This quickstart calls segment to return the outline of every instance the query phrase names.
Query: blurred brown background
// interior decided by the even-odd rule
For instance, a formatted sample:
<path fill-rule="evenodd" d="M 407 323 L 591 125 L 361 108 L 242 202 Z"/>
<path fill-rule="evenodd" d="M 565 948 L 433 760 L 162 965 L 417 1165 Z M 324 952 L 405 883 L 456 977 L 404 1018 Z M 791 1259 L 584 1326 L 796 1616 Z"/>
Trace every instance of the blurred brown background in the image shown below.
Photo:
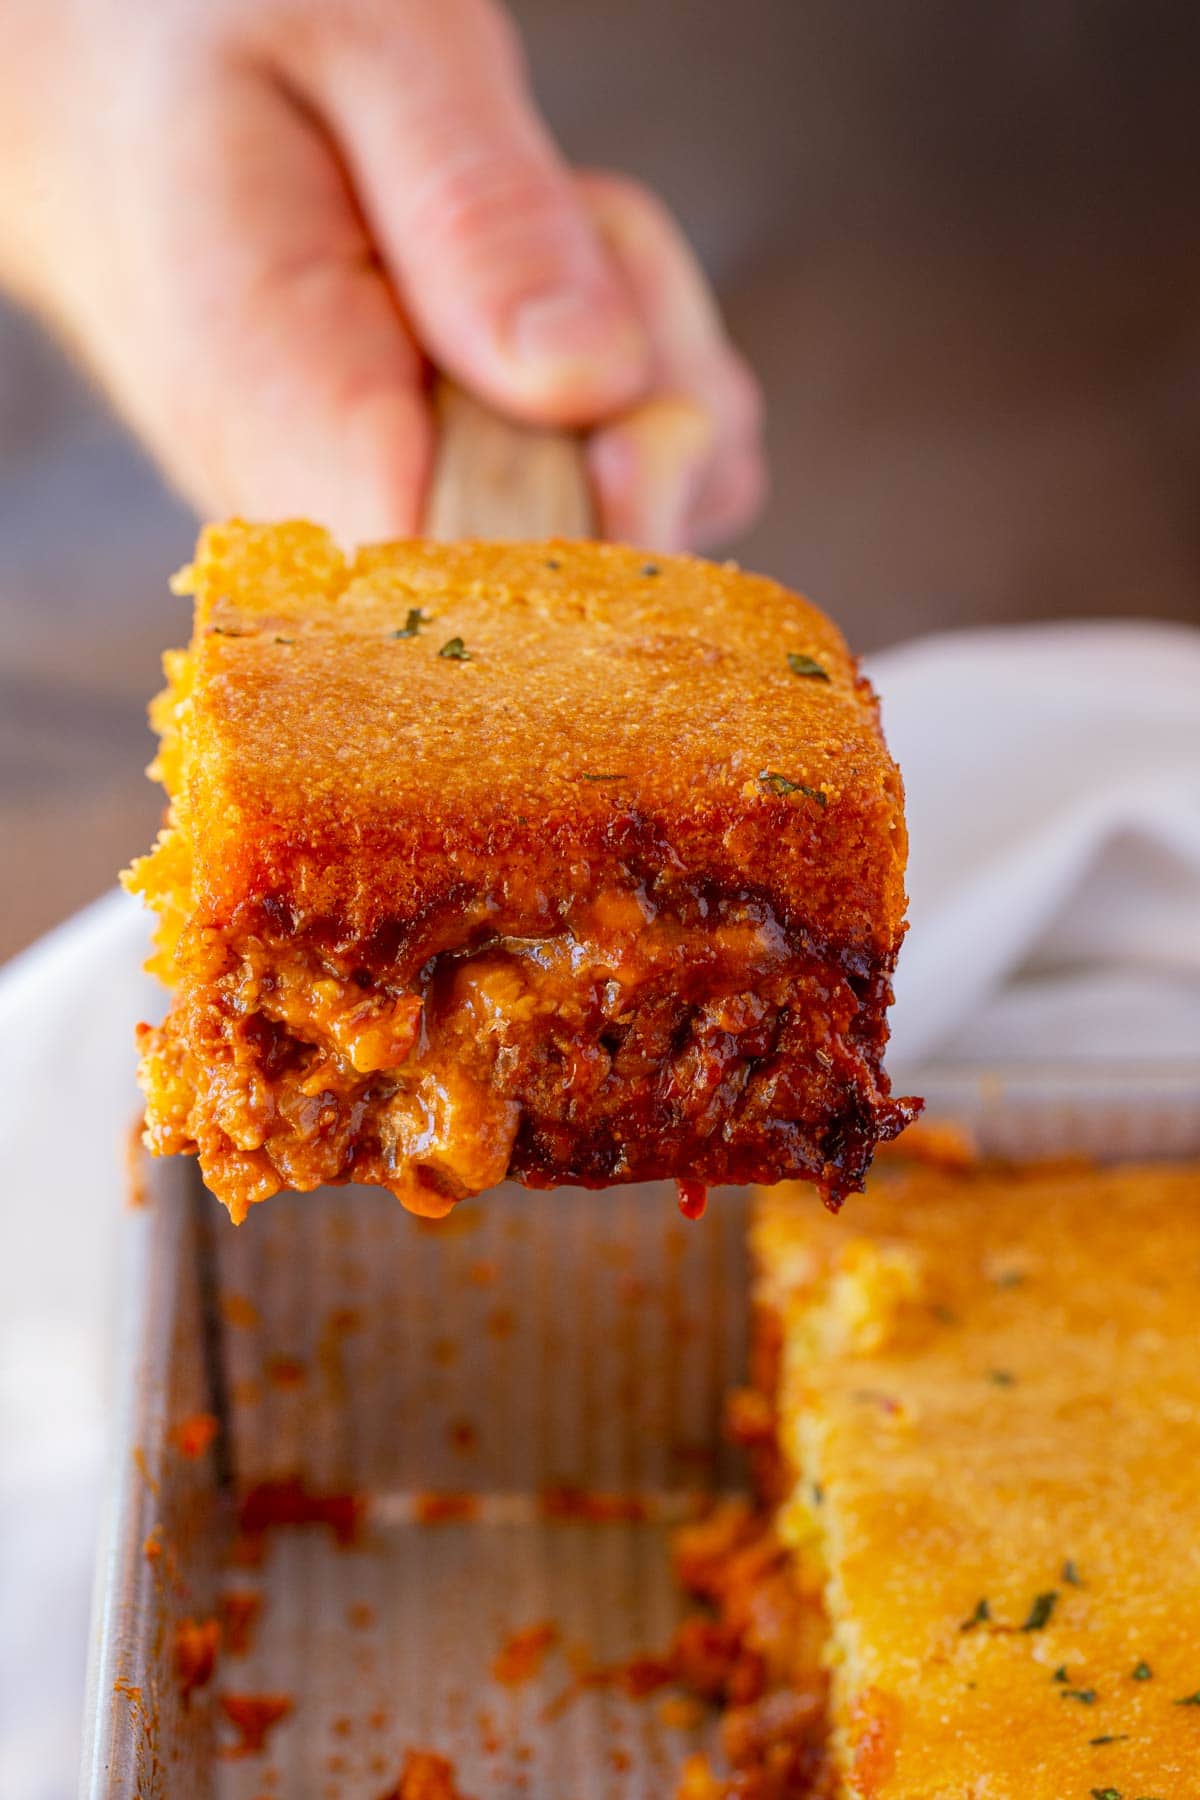
<path fill-rule="evenodd" d="M 732 324 L 767 384 L 775 487 L 766 517 L 734 553 L 807 590 L 837 616 L 858 649 L 968 622 L 1105 613 L 1200 619 L 1200 8 L 1135 0 L 852 0 L 518 0 L 539 94 L 572 157 L 629 169 L 659 188 L 684 220 L 716 278 Z M 143 719 L 162 647 L 186 634 L 184 607 L 166 593 L 166 575 L 187 556 L 194 524 L 37 329 L 11 313 L 0 316 L 0 835 L 6 863 L 0 956 L 9 954 L 111 883 L 115 869 L 150 840 L 159 804 L 140 772 L 151 750 Z"/>

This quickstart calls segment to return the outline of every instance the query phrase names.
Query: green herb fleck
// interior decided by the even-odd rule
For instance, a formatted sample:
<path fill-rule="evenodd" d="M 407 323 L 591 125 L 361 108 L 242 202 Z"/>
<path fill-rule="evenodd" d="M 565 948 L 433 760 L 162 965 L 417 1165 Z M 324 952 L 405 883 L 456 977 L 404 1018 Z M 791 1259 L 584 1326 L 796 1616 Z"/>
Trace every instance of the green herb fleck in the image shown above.
<path fill-rule="evenodd" d="M 1146 1661 L 1140 1660 L 1132 1671 L 1132 1679 L 1141 1682 L 1153 1679 L 1153 1671 Z"/>
<path fill-rule="evenodd" d="M 814 659 L 806 654 L 797 652 L 788 652 L 786 658 L 789 669 L 797 677 L 812 678 L 828 682 L 830 678 L 828 672 Z"/>
<path fill-rule="evenodd" d="M 559 570 L 561 566 L 560 560 L 554 557 L 550 557 L 545 560 L 545 567 L 550 570 L 555 571 Z"/>
<path fill-rule="evenodd" d="M 957 1322 L 956 1315 L 949 1306 L 939 1303 L 931 1307 L 932 1316 L 940 1323 L 947 1325 L 951 1325 Z"/>
<path fill-rule="evenodd" d="M 595 773 L 587 771 L 581 771 L 578 778 L 583 781 L 596 782 L 617 781 L 629 779 L 625 772 L 611 772 Z"/>
<path fill-rule="evenodd" d="M 251 634 L 238 630 L 218 625 L 214 625 L 209 628 L 210 635 L 215 635 L 233 638 L 241 638 Z"/>
<path fill-rule="evenodd" d="M 455 636 L 446 642 L 438 652 L 439 657 L 449 660 L 460 661 L 471 660 L 471 654 L 466 648 L 462 636 Z"/>
<path fill-rule="evenodd" d="M 1129 1740 L 1129 1734 L 1103 1734 L 1089 1739 L 1089 1745 L 1094 1746 L 1100 1746 Z"/>
<path fill-rule="evenodd" d="M 1094 1704 L 1097 1698 L 1096 1690 L 1090 1688 L 1086 1689 L 1073 1689 L 1068 1688 L 1063 1690 L 1061 1698 L 1074 1700 L 1089 1707 Z"/>
<path fill-rule="evenodd" d="M 1011 1387 L 1016 1385 L 1016 1377 L 1011 1371 L 1000 1369 L 988 1370 L 988 1379 L 995 1385 L 1001 1387 Z"/>
<path fill-rule="evenodd" d="M 1058 1599 L 1058 1591 L 1049 1591 L 1037 1595 L 1031 1607 L 1028 1617 L 1020 1628 L 1021 1632 L 1032 1632 L 1041 1630 L 1046 1626 L 1052 1615 Z"/>
<path fill-rule="evenodd" d="M 1010 1270 L 1000 1273 L 995 1277 L 994 1284 L 999 1289 L 1011 1289 L 1023 1285 L 1027 1278 L 1024 1272 L 1019 1270 Z"/>
<path fill-rule="evenodd" d="M 1054 1671 L 1053 1681 L 1064 1684 L 1069 1683 L 1070 1678 L 1065 1665 L 1061 1665 Z"/>
<path fill-rule="evenodd" d="M 760 771 L 757 778 L 760 783 L 779 796 L 786 796 L 801 790 L 799 785 L 780 773 L 764 769 Z"/>
<path fill-rule="evenodd" d="M 294 638 L 280 635 L 275 635 L 274 642 L 281 645 L 291 645 L 295 642 Z"/>
<path fill-rule="evenodd" d="M 758 773 L 757 780 L 776 795 L 783 797 L 798 793 L 813 801 L 824 809 L 827 803 L 827 795 L 822 791 L 794 781 L 777 771 L 763 769 Z"/>
<path fill-rule="evenodd" d="M 1175 1700 L 1173 1704 L 1177 1706 L 1195 1707 L 1200 1707 L 1200 1690 L 1192 1694 Z"/>
<path fill-rule="evenodd" d="M 1062 1580 L 1069 1585 L 1080 1587 L 1084 1585 L 1076 1564 L 1072 1559 L 1067 1559 L 1062 1566 L 1061 1576 Z"/>
<path fill-rule="evenodd" d="M 1092 1788 L 1091 1793 L 1091 1800 L 1122 1800 L 1121 1792 L 1111 1787 L 1105 1788 Z"/>
<path fill-rule="evenodd" d="M 960 1624 L 960 1632 L 966 1633 L 991 1620 L 990 1606 L 987 1598 L 981 1598 L 977 1603 L 971 1616 Z"/>
<path fill-rule="evenodd" d="M 411 639 L 417 636 L 421 625 L 432 622 L 431 616 L 426 614 L 421 608 L 412 608 L 408 610 L 404 627 L 393 631 L 390 635 L 393 640 Z"/>
<path fill-rule="evenodd" d="M 661 572 L 661 567 L 656 563 L 651 561 L 643 564 L 640 571 L 643 576 L 648 577 L 657 577 Z"/>
<path fill-rule="evenodd" d="M 811 1493 L 812 1502 L 814 1506 L 822 1506 L 825 1497 L 823 1486 L 819 1483 L 813 1483 Z"/>

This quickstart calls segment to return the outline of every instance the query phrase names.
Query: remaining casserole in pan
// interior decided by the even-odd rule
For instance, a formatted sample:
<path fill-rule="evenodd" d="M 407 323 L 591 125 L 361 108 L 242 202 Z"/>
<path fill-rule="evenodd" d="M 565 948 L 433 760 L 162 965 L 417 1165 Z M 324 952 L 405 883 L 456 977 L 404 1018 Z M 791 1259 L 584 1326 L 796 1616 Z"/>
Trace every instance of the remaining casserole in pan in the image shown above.
<path fill-rule="evenodd" d="M 236 1219 L 276 1190 L 350 1180 L 386 1185 L 411 1209 L 433 1215 L 511 1175 L 531 1185 L 602 1185 L 668 1175 L 693 1185 L 806 1176 L 835 1201 L 860 1184 L 877 1141 L 895 1135 L 914 1108 L 890 1097 L 881 1066 L 891 974 L 903 928 L 905 840 L 900 779 L 880 734 L 876 703 L 833 625 L 798 596 L 731 567 L 592 544 L 378 546 L 348 561 L 318 528 L 232 525 L 206 531 L 181 587 L 197 596 L 192 646 L 168 658 L 169 688 L 155 708 L 170 818 L 156 848 L 128 878 L 161 915 L 158 967 L 173 989 L 166 1021 L 141 1033 L 150 1148 L 197 1152 L 205 1179 Z"/>
<path fill-rule="evenodd" d="M 1088 1169 L 1066 1165 L 1010 1171 L 879 1168 L 851 1218 L 831 1222 L 797 1189 L 760 1195 L 753 1230 L 758 1388 L 735 1409 L 745 1436 L 755 1440 L 771 1527 L 728 1511 L 682 1540 L 683 1574 L 720 1607 L 740 1653 L 769 1652 L 772 1691 L 728 1714 L 727 1747 L 756 1787 L 727 1787 L 699 1759 L 681 1789 L 692 1800 L 728 1793 L 828 1795 L 855 1799 L 1144 1800 L 1194 1794 L 1200 1765 L 1200 1360 L 1194 1350 L 1200 1287 L 1200 1165 Z"/>

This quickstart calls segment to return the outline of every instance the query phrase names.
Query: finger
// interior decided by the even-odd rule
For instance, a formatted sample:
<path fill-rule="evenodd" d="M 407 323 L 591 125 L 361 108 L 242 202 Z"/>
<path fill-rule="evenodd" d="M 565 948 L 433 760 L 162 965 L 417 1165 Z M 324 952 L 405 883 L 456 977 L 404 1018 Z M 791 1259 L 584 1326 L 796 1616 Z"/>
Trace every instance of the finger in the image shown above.
<path fill-rule="evenodd" d="M 648 350 L 631 298 L 530 98 L 509 24 L 489 0 L 439 0 L 439 4 L 391 10 L 360 4 L 330 14 L 337 27 L 295 63 L 292 74 L 330 119 L 344 147 L 367 216 L 420 340 L 437 363 L 505 411 L 550 423 L 585 424 L 631 403 L 646 382 Z"/>
<path fill-rule="evenodd" d="M 588 466 L 603 535 L 616 541 L 669 552 L 687 547 L 686 525 L 712 455 L 713 430 L 711 419 L 702 408 L 675 396 L 660 396 L 642 404 L 613 427 L 596 434 L 587 447 Z"/>
<path fill-rule="evenodd" d="M 175 164 L 163 172 L 153 253 L 162 270 L 187 270 L 186 282 L 159 282 L 166 302 L 159 335 L 169 372 L 160 397 L 140 395 L 161 452 L 201 511 L 264 518 L 307 516 L 326 524 L 346 543 L 414 533 L 432 447 L 423 362 L 376 258 L 339 163 L 316 124 L 260 75 L 225 73 L 210 89 L 202 85 L 170 150 Z M 185 217 L 177 204 L 180 191 L 190 196 Z"/>
<path fill-rule="evenodd" d="M 586 450 L 602 533 L 617 540 L 667 551 L 708 546 L 737 534 L 761 507 L 767 484 L 765 459 L 757 436 L 732 433 L 718 445 L 714 421 L 720 410 L 672 396 L 660 396 L 632 410 L 612 426 L 595 433 Z"/>
<path fill-rule="evenodd" d="M 685 542 L 688 548 L 704 549 L 731 540 L 747 527 L 762 509 L 769 487 L 766 458 L 760 446 L 751 446 L 740 455 L 724 457 L 703 485 L 698 498 L 693 501 L 684 529 Z"/>
<path fill-rule="evenodd" d="M 714 452 L 692 497 L 683 532 L 689 545 L 704 546 L 733 536 L 746 527 L 762 508 L 769 485 L 762 427 L 762 404 L 757 383 L 741 357 L 734 351 L 712 378 L 707 398 L 716 424 Z"/>
<path fill-rule="evenodd" d="M 661 413 L 635 410 L 597 433 L 590 453 L 604 527 L 615 534 L 663 547 L 705 541 L 741 528 L 760 504 L 765 487 L 761 395 L 752 374 L 726 335 L 714 298 L 698 262 L 674 221 L 660 203 L 636 184 L 612 175 L 588 174 L 578 178 L 593 214 L 619 263 L 651 338 L 654 391 L 688 405 L 709 421 L 709 432 L 663 432 Z"/>

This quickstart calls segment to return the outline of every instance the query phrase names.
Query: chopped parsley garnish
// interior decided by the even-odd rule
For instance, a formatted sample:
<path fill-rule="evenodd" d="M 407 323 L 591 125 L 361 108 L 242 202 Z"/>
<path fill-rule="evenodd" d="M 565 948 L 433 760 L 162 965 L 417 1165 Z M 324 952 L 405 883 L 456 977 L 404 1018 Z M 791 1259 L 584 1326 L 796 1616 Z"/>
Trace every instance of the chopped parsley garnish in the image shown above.
<path fill-rule="evenodd" d="M 1200 1689 L 1190 1695 L 1177 1699 L 1172 1703 L 1177 1706 L 1195 1707 L 1200 1707 Z"/>
<path fill-rule="evenodd" d="M 216 625 L 209 627 L 210 634 L 235 638 L 245 637 L 251 634 L 232 628 Z"/>
<path fill-rule="evenodd" d="M 779 796 L 787 796 L 800 790 L 800 784 L 793 782 L 781 773 L 765 770 L 760 771 L 757 778 L 760 783 Z"/>
<path fill-rule="evenodd" d="M 1052 1615 L 1058 1599 L 1058 1591 L 1049 1591 L 1037 1595 L 1032 1605 L 1028 1616 L 1020 1628 L 1021 1632 L 1032 1632 L 1041 1630 L 1046 1626 Z"/>
<path fill-rule="evenodd" d="M 1149 1680 L 1153 1678 L 1153 1671 L 1146 1661 L 1140 1660 L 1132 1671 L 1132 1679 L 1140 1682 Z"/>
<path fill-rule="evenodd" d="M 1061 1579 L 1068 1584 L 1079 1587 L 1084 1585 L 1075 1563 L 1072 1559 L 1067 1559 L 1062 1566 Z"/>
<path fill-rule="evenodd" d="M 431 622 L 431 616 L 426 614 L 421 608 L 412 608 L 408 610 L 404 627 L 394 630 L 390 635 L 394 640 L 409 639 L 416 637 L 422 624 L 427 624 Z"/>
<path fill-rule="evenodd" d="M 1091 1793 L 1091 1800 L 1122 1800 L 1121 1792 L 1111 1787 L 1105 1788 L 1092 1788 Z"/>
<path fill-rule="evenodd" d="M 640 571 L 643 576 L 648 577 L 657 577 L 661 572 L 661 567 L 656 563 L 651 561 L 643 564 Z"/>
<path fill-rule="evenodd" d="M 989 1622 L 991 1618 L 989 1602 L 987 1598 L 981 1598 L 977 1603 L 971 1616 L 960 1624 L 960 1632 L 968 1632 L 980 1625 Z"/>
<path fill-rule="evenodd" d="M 827 795 L 822 791 L 794 781 L 779 772 L 766 769 L 759 771 L 757 779 L 765 787 L 778 796 L 785 797 L 798 792 L 824 808 L 827 803 Z"/>
<path fill-rule="evenodd" d="M 1008 1270 L 997 1275 L 994 1280 L 994 1285 L 1000 1289 L 1011 1289 L 1023 1285 L 1027 1278 L 1024 1272 L 1019 1270 Z"/>
<path fill-rule="evenodd" d="M 1064 1684 L 1069 1683 L 1069 1675 L 1065 1665 L 1061 1665 L 1054 1671 L 1053 1681 Z"/>
<path fill-rule="evenodd" d="M 446 642 L 438 652 L 439 657 L 449 660 L 460 661 L 471 660 L 471 654 L 466 648 L 462 636 L 455 636 Z"/>
<path fill-rule="evenodd" d="M 560 560 L 554 557 L 550 557 L 545 560 L 545 567 L 550 570 L 557 571 L 561 566 Z"/>
<path fill-rule="evenodd" d="M 624 772 L 609 772 L 595 773 L 587 771 L 581 771 L 578 778 L 583 781 L 596 782 L 617 781 L 629 778 Z"/>
<path fill-rule="evenodd" d="M 1072 1689 L 1068 1688 L 1063 1690 L 1061 1697 L 1065 1699 L 1070 1699 L 1089 1706 L 1095 1703 L 1097 1696 L 1096 1690 L 1090 1688 L 1086 1689 Z"/>
<path fill-rule="evenodd" d="M 1094 1746 L 1100 1746 L 1129 1740 L 1129 1734 L 1103 1734 L 1089 1739 L 1089 1745 Z"/>
<path fill-rule="evenodd" d="M 828 672 L 814 659 L 806 654 L 797 652 L 788 652 L 786 660 L 790 671 L 798 677 L 812 678 L 828 682 L 830 678 Z"/>
<path fill-rule="evenodd" d="M 988 1379 L 995 1385 L 1002 1387 L 1011 1387 L 1016 1385 L 1016 1376 L 1010 1371 L 1002 1369 L 993 1369 L 988 1372 Z"/>
<path fill-rule="evenodd" d="M 276 634 L 273 641 L 277 644 L 284 645 L 292 645 L 295 641 L 293 638 Z"/>
<path fill-rule="evenodd" d="M 825 1496 L 823 1486 L 819 1483 L 813 1483 L 811 1493 L 812 1503 L 815 1507 L 823 1504 Z"/>

